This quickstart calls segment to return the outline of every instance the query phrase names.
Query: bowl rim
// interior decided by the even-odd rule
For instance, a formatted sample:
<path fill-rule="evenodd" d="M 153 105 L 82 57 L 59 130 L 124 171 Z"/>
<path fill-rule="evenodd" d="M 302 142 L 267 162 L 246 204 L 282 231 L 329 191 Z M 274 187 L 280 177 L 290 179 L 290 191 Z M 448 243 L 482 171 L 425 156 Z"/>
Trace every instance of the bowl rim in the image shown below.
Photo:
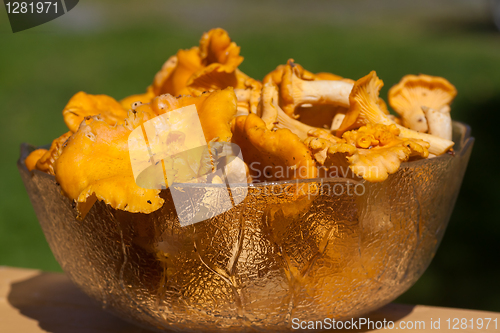
<path fill-rule="evenodd" d="M 453 121 L 453 137 L 455 144 L 453 154 L 445 154 L 431 158 L 412 161 L 402 162 L 398 171 L 405 167 L 424 165 L 430 163 L 435 163 L 439 161 L 445 161 L 464 154 L 474 142 L 474 137 L 471 136 L 471 129 L 469 125 L 458 121 Z M 247 184 L 245 183 L 231 183 L 231 188 L 245 187 L 256 188 L 268 186 L 301 184 L 304 183 L 318 183 L 331 182 L 351 184 L 364 184 L 368 182 L 362 178 L 358 180 L 346 177 L 318 177 L 314 178 L 274 181 Z M 25 159 L 33 150 L 43 148 L 47 149 L 50 148 L 50 144 L 40 146 L 36 147 L 28 143 L 22 143 L 20 146 L 20 156 L 17 162 L 18 166 L 27 172 L 30 172 L 25 165 Z M 180 186 L 188 188 L 226 188 L 227 184 L 220 184 L 178 183 L 174 183 L 175 186 Z M 51 178 L 55 181 L 55 176 L 35 169 L 31 171 L 32 174 L 41 175 Z M 160 191 L 165 191 L 165 188 Z"/>

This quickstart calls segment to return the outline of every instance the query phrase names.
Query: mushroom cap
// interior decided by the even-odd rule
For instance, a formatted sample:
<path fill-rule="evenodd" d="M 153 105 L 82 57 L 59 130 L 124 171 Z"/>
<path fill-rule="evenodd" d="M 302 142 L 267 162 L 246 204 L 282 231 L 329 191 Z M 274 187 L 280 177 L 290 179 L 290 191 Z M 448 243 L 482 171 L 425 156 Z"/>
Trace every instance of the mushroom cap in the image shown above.
<path fill-rule="evenodd" d="M 344 133 L 342 138 L 345 140 L 345 144 L 338 144 L 328 150 L 328 159 L 332 159 L 327 163 L 331 166 L 335 160 L 339 161 L 337 154 L 340 152 L 354 174 L 371 182 L 380 182 L 385 180 L 391 174 L 396 172 L 402 163 L 412 157 L 421 158 L 427 158 L 429 154 L 428 149 L 430 144 L 422 140 L 416 139 L 403 138 L 399 136 L 400 131 L 395 125 L 369 124 L 356 130 L 349 131 Z M 356 150 L 348 150 L 346 144 L 354 148 Z"/>
<path fill-rule="evenodd" d="M 284 71 L 290 61 L 293 62 L 297 69 L 301 74 L 301 78 L 304 80 L 342 80 L 346 82 L 354 83 L 356 81 L 331 73 L 325 72 L 313 73 L 307 70 L 302 66 L 294 61 L 293 59 L 289 59 L 287 64 L 282 64 L 278 65 L 275 69 L 267 74 L 264 78 L 262 83 L 265 84 L 271 82 L 279 86 L 281 84 Z"/>
<path fill-rule="evenodd" d="M 236 113 L 237 107 L 237 100 L 233 87 L 228 88 L 205 93 L 199 96 L 194 96 L 186 95 L 175 97 L 169 94 L 162 95 L 155 98 L 148 104 L 144 104 L 137 107 L 136 111 L 147 113 L 151 115 L 158 115 L 193 104 L 196 106 L 201 125 L 205 136 L 206 142 L 209 142 L 217 138 L 217 141 L 229 142 L 232 136 L 230 123 Z"/>
<path fill-rule="evenodd" d="M 422 132 L 427 132 L 428 128 L 425 116 L 422 110 L 422 106 L 428 107 L 436 110 L 440 110 L 451 103 L 457 94 L 456 88 L 448 81 L 444 78 L 421 74 L 419 75 L 407 75 L 403 77 L 401 81 L 390 89 L 388 96 L 390 105 L 402 118 L 402 124 L 411 129 Z"/>
<path fill-rule="evenodd" d="M 114 125 L 123 121 L 127 116 L 127 111 L 123 106 L 112 97 L 105 95 L 93 95 L 82 92 L 77 92 L 69 101 L 62 112 L 63 114 L 64 120 L 69 130 L 73 132 L 76 132 L 81 122 L 83 121 L 85 117 L 99 115 L 106 122 L 111 125 Z"/>
<path fill-rule="evenodd" d="M 40 157 L 36 164 L 36 169 L 54 175 L 54 164 L 60 155 L 64 146 L 67 141 L 72 135 L 73 133 L 70 131 L 55 139 L 52 143 L 50 148 L 44 155 Z"/>
<path fill-rule="evenodd" d="M 161 70 L 156 74 L 160 77 L 166 77 L 162 80 L 158 80 L 158 83 L 155 88 L 155 95 L 168 94 L 176 95 L 188 94 L 191 92 L 187 88 L 187 83 L 190 77 L 196 72 L 204 68 L 200 54 L 199 47 L 193 47 L 186 50 L 182 49 L 178 51 L 176 57 L 178 62 L 173 66 L 167 66 L 166 70 Z"/>
<path fill-rule="evenodd" d="M 228 68 L 226 65 L 218 64 L 212 64 L 193 74 L 187 82 L 187 86 L 190 94 L 196 96 L 200 95 L 204 92 L 217 90 L 232 87 L 236 89 L 246 89 L 247 87 L 245 83 L 250 77 L 242 72 L 238 68 L 228 72 Z"/>
<path fill-rule="evenodd" d="M 188 50 L 179 50 L 176 56 L 170 58 L 163 66 L 156 76 L 153 84 L 153 89 L 156 95 L 165 94 L 171 94 L 175 96 L 186 94 L 198 95 L 206 91 L 221 89 L 231 86 L 236 88 L 239 82 L 241 84 L 249 77 L 236 69 L 244 59 L 240 54 L 240 47 L 236 43 L 232 42 L 227 32 L 219 28 L 215 28 L 203 34 L 198 47 L 194 47 Z"/>
<path fill-rule="evenodd" d="M 177 55 L 173 55 L 163 64 L 161 70 L 156 73 L 152 84 L 148 87 L 148 91 L 151 90 L 155 96 L 160 95 L 163 87 L 165 83 L 172 75 L 172 74 L 178 65 L 179 60 Z M 197 64 L 196 60 L 194 64 Z"/>
<path fill-rule="evenodd" d="M 400 136 L 407 138 L 419 139 L 430 143 L 429 152 L 436 155 L 440 155 L 446 152 L 454 145 L 453 141 L 444 139 L 433 135 L 418 132 L 397 124 L 381 109 L 378 95 L 383 83 L 377 76 L 374 70 L 371 73 L 357 81 L 356 82 L 349 97 L 350 106 L 345 118 L 336 134 L 340 136 L 347 130 L 353 129 L 368 124 L 372 124 L 395 125 L 401 132 Z"/>
<path fill-rule="evenodd" d="M 175 96 L 184 95 L 200 95 L 204 92 L 232 87 L 237 88 L 246 88 L 245 82 L 250 78 L 236 68 L 244 61 L 240 53 L 240 47 L 233 43 L 226 31 L 220 28 L 216 28 L 204 33 L 200 40 L 199 46 L 184 50 L 179 50 L 176 55 L 170 57 L 156 74 L 153 82 L 147 89 L 146 94 L 133 95 L 125 98 L 121 102 L 126 109 L 130 109 L 134 102 L 148 103 L 156 96 L 163 94 L 170 94 Z"/>
<path fill-rule="evenodd" d="M 37 149 L 33 151 L 26 157 L 25 162 L 25 164 L 28 170 L 30 171 L 34 170 L 38 161 L 48 150 L 44 149 Z"/>
<path fill-rule="evenodd" d="M 316 165 L 308 149 L 301 141 L 297 135 L 293 134 L 290 130 L 286 129 L 269 130 L 266 126 L 265 122 L 256 115 L 250 114 L 247 116 L 240 116 L 234 119 L 232 126 L 233 135 L 232 142 L 236 143 L 241 149 L 244 161 L 248 164 L 252 178 L 257 181 L 269 181 L 293 179 L 303 179 L 316 177 L 317 173 Z"/>
<path fill-rule="evenodd" d="M 159 197 L 159 190 L 142 188 L 137 185 L 133 176 L 128 147 L 128 138 L 134 127 L 139 125 L 150 119 L 148 115 L 136 112 L 131 112 L 124 125 L 111 126 L 99 117 L 95 116 L 85 118 L 78 129 L 67 142 L 54 166 L 55 176 L 63 191 L 68 197 L 80 203 L 92 202 L 96 198 L 112 206 L 113 208 L 135 213 L 150 213 L 160 208 L 165 200 Z"/>
<path fill-rule="evenodd" d="M 200 55 L 203 60 L 203 63 L 206 67 L 208 64 L 217 63 L 224 64 L 234 69 L 238 67 L 244 59 L 240 54 L 240 48 L 236 43 L 232 41 L 228 34 L 224 29 L 219 28 L 215 28 L 203 34 L 200 40 Z"/>
<path fill-rule="evenodd" d="M 386 113 L 384 109 L 385 103 L 381 104 L 379 96 L 379 92 L 383 85 L 383 81 L 378 78 L 375 71 L 371 71 L 369 74 L 356 81 L 349 96 L 349 101 L 350 105 L 345 117 L 340 127 L 337 131 L 337 136 L 341 136 L 345 131 L 359 127 L 365 124 L 374 122 L 391 124 L 383 118 Z"/>
<path fill-rule="evenodd" d="M 315 74 L 305 69 L 299 64 L 295 63 L 293 59 L 289 59 L 286 64 L 281 64 L 277 66 L 274 70 L 265 75 L 263 80 L 263 84 L 271 82 L 278 86 L 282 83 L 282 79 L 285 71 L 290 62 L 292 62 L 303 80 L 315 80 Z M 328 73 L 320 73 L 323 75 L 330 74 Z M 333 74 L 332 75 L 337 76 Z"/>

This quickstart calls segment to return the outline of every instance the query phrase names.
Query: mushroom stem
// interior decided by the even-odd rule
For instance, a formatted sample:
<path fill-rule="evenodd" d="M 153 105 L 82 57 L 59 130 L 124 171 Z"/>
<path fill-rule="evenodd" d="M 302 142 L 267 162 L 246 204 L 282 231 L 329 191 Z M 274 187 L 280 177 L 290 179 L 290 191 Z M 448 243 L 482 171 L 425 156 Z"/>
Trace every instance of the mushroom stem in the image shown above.
<path fill-rule="evenodd" d="M 345 114 L 341 113 L 337 113 L 334 117 L 332 121 L 331 127 L 330 129 L 331 131 L 335 131 L 339 129 L 345 117 Z"/>
<path fill-rule="evenodd" d="M 409 129 L 400 125 L 396 124 L 397 128 L 400 129 L 400 136 L 407 138 L 420 139 L 429 143 L 431 145 L 428 149 L 429 153 L 436 155 L 441 155 L 447 152 L 451 148 L 453 147 L 454 143 L 453 141 L 446 139 L 433 135 L 419 132 Z"/>
<path fill-rule="evenodd" d="M 251 94 L 250 90 L 244 89 L 234 89 L 238 102 L 247 102 L 247 104 L 250 100 L 250 96 Z"/>
<path fill-rule="evenodd" d="M 428 131 L 428 124 L 422 108 L 415 107 L 414 110 L 410 110 L 406 112 L 401 114 L 402 124 L 406 127 L 416 131 L 424 133 Z"/>
<path fill-rule="evenodd" d="M 353 85 L 350 83 L 342 81 L 334 81 L 326 80 L 310 81 L 302 80 L 294 75 L 292 90 L 291 92 L 296 106 L 304 104 L 310 104 L 314 105 L 321 104 L 331 104 L 345 107 L 349 107 L 349 95 L 352 89 Z"/>
<path fill-rule="evenodd" d="M 251 79 L 246 79 L 245 84 L 246 88 L 238 88 L 234 89 L 237 98 L 238 104 L 238 109 L 237 116 L 242 115 L 247 115 L 251 113 L 257 114 L 261 93 L 262 87 L 261 83 L 255 80 Z"/>
<path fill-rule="evenodd" d="M 407 138 L 420 139 L 429 143 L 430 145 L 429 152 L 436 155 L 442 155 L 454 145 L 454 142 L 434 135 L 418 132 L 407 128 L 396 123 L 387 115 L 377 107 L 360 108 L 360 113 L 358 119 L 360 125 L 365 125 L 369 123 L 377 123 L 387 125 L 395 124 L 400 131 L 400 135 L 399 136 Z M 340 132 L 336 134 L 339 136 Z"/>
<path fill-rule="evenodd" d="M 451 140 L 452 138 L 452 122 L 451 117 L 449 111 L 450 109 L 448 105 L 447 105 L 442 108 L 443 109 L 437 110 L 422 105 L 422 109 L 426 116 L 429 128 L 429 134 L 435 135 L 444 139 Z"/>
<path fill-rule="evenodd" d="M 421 74 L 419 75 L 407 75 L 401 79 L 402 80 L 388 91 L 389 103 L 392 107 L 401 117 L 402 121 L 402 125 L 413 130 L 426 133 L 430 133 L 428 121 L 422 108 L 424 106 L 437 110 L 441 110 L 445 106 L 449 106 L 456 95 L 456 88 L 444 78 Z"/>
<path fill-rule="evenodd" d="M 317 131 L 318 128 L 307 125 L 287 115 L 278 105 L 278 88 L 272 83 L 266 83 L 262 90 L 262 114 L 261 118 L 265 123 L 267 128 L 270 130 L 275 127 L 280 128 L 286 128 L 299 137 L 303 142 L 308 136 L 308 132 Z"/>
<path fill-rule="evenodd" d="M 280 85 L 280 104 L 284 112 L 292 117 L 297 107 L 305 104 L 312 105 L 335 105 L 349 108 L 349 96 L 354 84 L 343 80 L 304 80 L 301 75 L 299 66 L 290 60 L 284 69 L 282 79 Z"/>
<path fill-rule="evenodd" d="M 266 83 L 262 90 L 262 97 L 261 101 L 262 105 L 262 112 L 261 119 L 265 122 L 267 129 L 271 130 L 274 126 L 274 124 L 277 120 L 278 114 L 278 91 L 276 86 L 272 83 Z"/>
<path fill-rule="evenodd" d="M 237 111 L 234 117 L 243 116 L 248 115 L 249 114 L 248 105 L 245 103 L 240 103 L 240 101 L 237 105 Z"/>
<path fill-rule="evenodd" d="M 407 128 L 397 124 L 387 115 L 383 111 L 378 104 L 378 94 L 383 84 L 373 70 L 371 73 L 357 81 L 350 96 L 350 108 L 340 128 L 337 132 L 337 136 L 341 136 L 344 131 L 370 123 L 388 125 L 395 124 L 400 131 L 399 137 L 418 139 L 428 142 L 431 146 L 427 149 L 431 154 L 442 155 L 454 145 L 454 142 L 434 135 L 418 132 Z"/>

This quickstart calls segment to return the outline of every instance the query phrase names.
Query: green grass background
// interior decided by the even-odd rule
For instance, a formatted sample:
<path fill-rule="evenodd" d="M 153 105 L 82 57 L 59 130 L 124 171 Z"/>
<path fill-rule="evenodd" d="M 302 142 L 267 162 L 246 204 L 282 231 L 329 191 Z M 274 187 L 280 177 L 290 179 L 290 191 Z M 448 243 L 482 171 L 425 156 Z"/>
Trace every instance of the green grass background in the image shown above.
<path fill-rule="evenodd" d="M 0 265 L 35 268 L 51 271 L 61 271 L 47 245 L 16 168 L 19 146 L 23 141 L 42 146 L 66 131 L 60 112 L 70 97 L 81 90 L 94 94 L 108 94 L 118 99 L 144 90 L 164 61 L 179 49 L 196 45 L 203 31 L 219 26 L 226 28 L 241 48 L 245 60 L 240 68 L 251 77 L 260 78 L 290 57 L 313 72 L 326 71 L 356 79 L 375 69 L 386 84 L 381 94 L 385 98 L 389 87 L 398 82 L 403 75 L 423 73 L 445 77 L 457 87 L 459 94 L 453 105 L 453 118 L 471 125 L 476 142 L 459 198 L 443 241 L 430 267 L 414 287 L 398 299 L 399 302 L 500 311 L 500 221 L 498 208 L 500 204 L 499 152 L 500 116 L 500 35 L 489 20 L 486 7 L 455 5 L 449 1 L 434 2 L 380 1 L 379 7 L 368 1 L 317 1 L 313 2 L 259 1 L 250 2 L 220 1 L 190 1 L 181 3 L 169 1 L 82 1 L 72 12 L 48 24 L 15 34 L 11 33 L 5 11 L 0 9 L 0 136 L 2 146 L 0 165 Z"/>

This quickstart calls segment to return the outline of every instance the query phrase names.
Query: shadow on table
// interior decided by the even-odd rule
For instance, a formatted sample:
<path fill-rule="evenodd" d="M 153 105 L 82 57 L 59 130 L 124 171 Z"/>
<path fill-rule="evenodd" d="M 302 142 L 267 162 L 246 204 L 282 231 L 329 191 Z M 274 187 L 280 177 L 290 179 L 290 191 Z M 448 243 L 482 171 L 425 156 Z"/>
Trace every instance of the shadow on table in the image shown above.
<path fill-rule="evenodd" d="M 391 321 L 395 324 L 393 329 L 398 329 L 398 321 L 402 320 L 413 312 L 415 306 L 409 305 L 391 303 L 377 310 L 356 319 L 345 321 L 344 320 L 342 326 L 334 326 L 334 329 L 326 329 L 320 332 L 354 333 L 363 332 L 376 332 L 380 329 L 384 328 L 383 324 L 385 321 L 386 329 Z M 365 320 L 364 326 L 360 326 L 360 321 Z M 335 323 L 329 322 L 328 325 L 339 325 L 339 323 Z M 303 328 L 307 327 L 308 322 L 303 324 Z M 295 330 L 298 332 L 303 332 L 300 330 Z M 316 323 L 317 327 L 322 327 L 317 324 Z M 327 326 L 323 326 L 324 329 Z M 385 332 L 389 330 L 384 330 Z"/>
<path fill-rule="evenodd" d="M 104 311 L 85 294 L 81 291 L 63 274 L 47 273 L 40 273 L 34 277 L 12 284 L 8 298 L 8 302 L 26 316 L 38 321 L 40 328 L 48 332 L 59 333 L 107 333 L 111 332 L 130 333 L 153 333 L 134 326 Z M 386 320 L 396 322 L 410 314 L 415 306 L 395 304 L 388 305 L 363 317 L 373 322 Z M 368 332 L 372 330 L 366 323 L 361 329 L 335 330 L 335 332 Z"/>
<path fill-rule="evenodd" d="M 8 302 L 26 316 L 38 321 L 40 328 L 48 332 L 59 333 L 107 333 L 111 332 L 130 333 L 147 333 L 151 332 L 132 325 L 104 311 L 85 294 L 76 287 L 65 275 L 50 273 L 41 273 L 33 277 L 12 284 L 8 297 Z"/>

